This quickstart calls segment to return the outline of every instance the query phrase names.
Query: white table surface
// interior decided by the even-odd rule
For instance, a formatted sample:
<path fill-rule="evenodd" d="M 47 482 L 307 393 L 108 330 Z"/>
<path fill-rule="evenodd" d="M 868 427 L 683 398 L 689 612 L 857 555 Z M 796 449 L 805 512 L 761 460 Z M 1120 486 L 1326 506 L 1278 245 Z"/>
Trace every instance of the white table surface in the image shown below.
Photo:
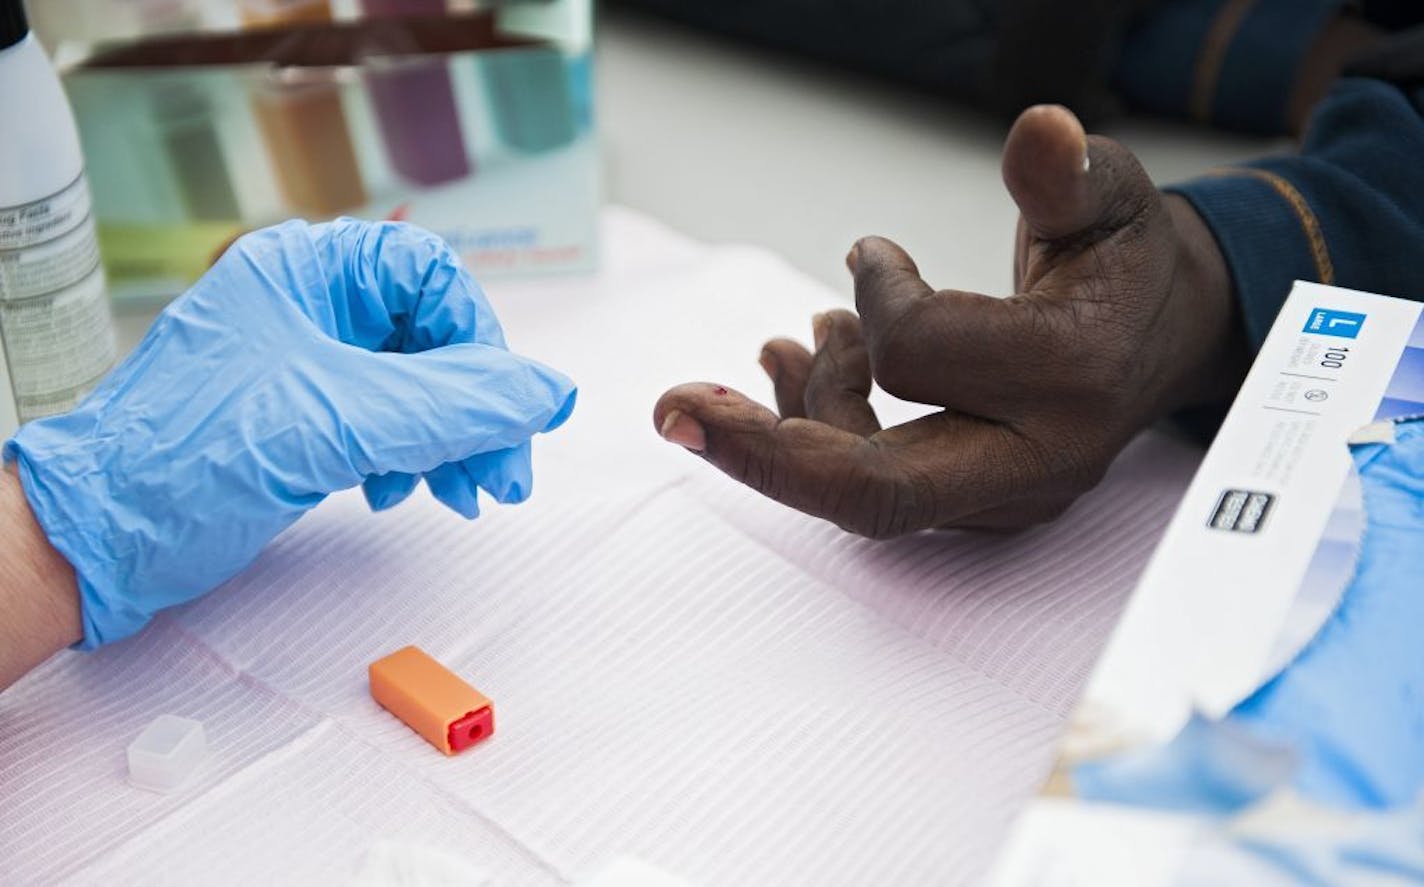
<path fill-rule="evenodd" d="M 852 74 L 843 74 L 624 14 L 613 14 L 600 21 L 598 91 L 608 200 L 641 210 L 702 241 L 748 243 L 767 248 L 849 299 L 842 259 L 853 239 L 869 232 L 894 237 L 912 251 L 931 283 L 1002 293 L 1008 285 L 1015 212 L 999 181 L 998 156 L 1002 125 L 949 104 Z M 1109 130 L 1136 150 L 1155 177 L 1164 182 L 1270 150 L 1274 145 L 1163 122 L 1126 120 Z M 1025 678 L 1031 695 L 1060 718 L 1086 663 L 1080 660 L 1041 687 Z M 122 344 L 131 348 L 151 320 L 151 314 L 127 312 L 119 318 Z M 1099 621 L 1119 604 L 1131 578 L 1119 577 L 1102 585 Z M 928 638 L 972 662 L 974 651 L 957 650 L 955 637 Z M 1168 487 L 1183 483 L 1191 458 L 1181 455 Z M 1152 533 L 1171 511 L 1159 500 Z M 756 335 L 809 332 L 767 328 Z M 1067 522 L 1050 533 L 1077 533 Z M 687 870 L 696 870 L 695 855 L 688 855 Z"/>
<path fill-rule="evenodd" d="M 392 840 L 452 854 L 492 873 L 497 887 L 567 885 L 615 855 L 633 854 L 701 885 L 973 884 L 985 870 L 1011 819 L 1046 776 L 1065 717 L 1198 461 L 1195 449 L 1152 432 L 1132 443 L 1101 486 L 1056 523 L 1021 534 L 928 533 L 877 544 L 774 504 L 656 436 L 650 406 L 667 384 L 704 375 L 763 397 L 770 387 L 754 360 L 765 327 L 791 328 L 836 299 L 835 293 L 762 248 L 701 246 L 628 209 L 602 214 L 603 270 L 590 277 L 491 283 L 488 294 L 520 351 L 565 369 L 582 387 L 569 425 L 535 442 L 535 497 L 466 523 L 421 492 L 392 512 L 372 516 L 357 491 L 336 495 L 275 540 L 249 570 L 198 602 L 163 613 L 145 633 L 93 653 L 63 652 L 0 695 L 0 810 L 24 812 L 0 828 L 0 882 L 24 884 L 345 884 L 375 847 Z M 366 664 L 407 643 L 417 643 L 496 700 L 498 731 L 482 748 L 448 759 L 370 700 Z M 125 784 L 124 745 L 165 712 L 203 722 L 211 757 L 187 787 L 157 796 Z"/>

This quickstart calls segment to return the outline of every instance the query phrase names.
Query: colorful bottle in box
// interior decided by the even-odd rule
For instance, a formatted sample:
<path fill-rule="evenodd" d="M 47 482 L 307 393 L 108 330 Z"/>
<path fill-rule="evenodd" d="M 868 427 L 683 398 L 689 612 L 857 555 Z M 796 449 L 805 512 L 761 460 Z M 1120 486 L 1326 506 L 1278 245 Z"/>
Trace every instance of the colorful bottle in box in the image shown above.
<path fill-rule="evenodd" d="M 502 142 L 519 151 L 532 153 L 554 149 L 572 143 L 577 136 L 575 114 L 565 60 L 560 51 L 552 48 L 511 48 L 489 52 L 481 59 L 497 132 Z"/>
<path fill-rule="evenodd" d="M 202 81 L 185 75 L 155 80 L 150 99 L 154 118 L 188 217 L 202 221 L 235 220 L 241 215 L 223 155 L 213 107 Z M 196 31 L 202 29 L 202 13 L 195 0 L 127 0 L 145 34 L 153 34 Z"/>
<path fill-rule="evenodd" d="M 331 0 L 239 0 L 239 9 L 243 24 L 247 27 L 272 27 L 303 23 L 324 23 L 332 20 Z"/>
<path fill-rule="evenodd" d="M 342 103 L 341 88 L 333 71 L 313 69 L 286 69 L 276 73 L 257 87 L 251 101 L 284 197 L 294 210 L 316 217 L 333 215 L 366 204 L 367 197 Z"/>
<path fill-rule="evenodd" d="M 392 167 L 409 181 L 422 185 L 433 185 L 465 177 L 472 171 L 460 125 L 451 78 L 444 58 L 404 59 L 396 57 L 368 59 L 365 81 L 374 106 L 381 135 Z M 369 17 L 391 18 L 403 16 L 438 15 L 445 13 L 446 0 L 361 0 L 362 11 Z"/>
<path fill-rule="evenodd" d="M 332 71 L 288 69 L 276 73 L 256 88 L 251 102 L 285 200 L 295 210 L 312 216 L 327 216 L 362 205 L 367 198 L 341 98 L 341 88 Z M 328 22 L 333 18 L 329 0 L 239 0 L 243 24 L 251 29 Z"/>
<path fill-rule="evenodd" d="M 241 214 L 221 147 L 212 105 L 199 82 L 171 78 L 154 84 L 152 96 L 154 115 L 188 218 L 204 221 L 237 220 Z"/>

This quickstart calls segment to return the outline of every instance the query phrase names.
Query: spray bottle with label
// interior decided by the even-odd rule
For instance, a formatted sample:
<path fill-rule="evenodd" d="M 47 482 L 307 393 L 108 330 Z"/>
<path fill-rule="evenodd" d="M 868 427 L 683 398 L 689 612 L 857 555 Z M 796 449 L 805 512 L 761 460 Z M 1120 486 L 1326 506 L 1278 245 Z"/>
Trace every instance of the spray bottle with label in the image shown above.
<path fill-rule="evenodd" d="M 78 136 L 73 116 L 55 70 L 28 27 L 21 0 L 0 0 L 0 435 L 7 439 L 22 422 L 72 409 L 115 364 L 117 347 Z"/>

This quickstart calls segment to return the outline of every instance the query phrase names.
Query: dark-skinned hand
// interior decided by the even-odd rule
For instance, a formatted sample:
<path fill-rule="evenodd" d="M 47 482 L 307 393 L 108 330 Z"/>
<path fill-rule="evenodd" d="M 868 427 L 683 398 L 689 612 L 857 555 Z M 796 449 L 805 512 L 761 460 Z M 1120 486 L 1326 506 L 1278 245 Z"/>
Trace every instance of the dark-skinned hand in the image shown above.
<path fill-rule="evenodd" d="M 1021 211 L 1012 297 L 1000 298 L 928 285 L 906 252 L 885 238 L 859 240 L 846 259 L 854 278 L 857 313 L 838 310 L 814 318 L 815 354 L 784 338 L 768 342 L 761 359 L 775 386 L 779 415 L 739 393 L 705 382 L 683 385 L 666 392 L 655 407 L 654 424 L 664 438 L 697 453 L 737 480 L 784 504 L 879 539 L 930 528 L 1018 528 L 1054 518 L 1102 478 L 1111 461 L 1136 433 L 1174 410 L 1228 399 L 1243 374 L 1247 356 L 1224 262 L 1210 232 L 1184 199 L 1159 193 L 1130 151 L 1109 139 L 1086 136 L 1076 117 L 1062 107 L 1040 106 L 1024 111 L 1006 139 L 1002 177 Z M 868 400 L 873 381 L 894 397 L 941 408 L 925 417 L 883 430 Z"/>

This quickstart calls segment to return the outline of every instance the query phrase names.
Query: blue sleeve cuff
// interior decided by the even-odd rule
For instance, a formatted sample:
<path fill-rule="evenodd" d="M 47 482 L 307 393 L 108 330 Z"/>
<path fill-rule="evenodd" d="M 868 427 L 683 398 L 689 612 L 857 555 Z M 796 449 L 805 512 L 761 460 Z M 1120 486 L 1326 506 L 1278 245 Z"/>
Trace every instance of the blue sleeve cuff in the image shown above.
<path fill-rule="evenodd" d="M 1194 118 L 1220 126 L 1249 131 L 1279 133 L 1287 128 L 1287 107 L 1301 63 L 1323 29 L 1345 4 L 1342 0 L 1172 0 L 1141 21 L 1127 37 L 1114 77 L 1118 90 L 1130 102 L 1157 113 Z"/>
<path fill-rule="evenodd" d="M 1402 90 L 1378 81 L 1349 78 L 1339 81 L 1313 119 L 1301 154 L 1266 158 L 1167 189 L 1185 196 L 1211 229 L 1226 260 L 1251 342 L 1261 344 L 1295 279 L 1305 280 L 1418 299 L 1420 277 L 1417 264 L 1405 258 L 1417 255 L 1424 232 L 1417 197 L 1424 182 L 1417 159 L 1424 150 L 1424 126 L 1419 109 Z"/>
<path fill-rule="evenodd" d="M 1275 172 L 1248 166 L 1222 170 L 1217 174 L 1165 189 L 1183 195 L 1202 217 L 1214 235 L 1229 268 L 1234 289 L 1252 347 L 1259 348 L 1296 279 L 1333 283 L 1333 271 L 1318 220 L 1303 196 L 1291 182 Z"/>

